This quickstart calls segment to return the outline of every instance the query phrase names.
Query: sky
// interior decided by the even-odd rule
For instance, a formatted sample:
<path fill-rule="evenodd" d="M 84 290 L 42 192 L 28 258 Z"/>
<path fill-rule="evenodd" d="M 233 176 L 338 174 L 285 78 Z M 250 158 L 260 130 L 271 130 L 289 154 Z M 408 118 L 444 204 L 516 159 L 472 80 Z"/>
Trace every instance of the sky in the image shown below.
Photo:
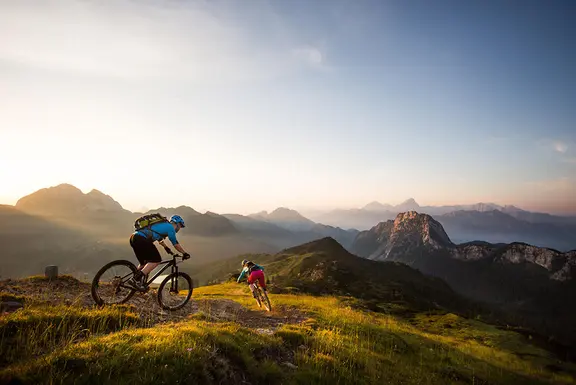
<path fill-rule="evenodd" d="M 1 0 L 0 9 L 0 204 L 15 204 L 19 198 L 42 188 L 69 182 L 85 192 L 94 188 L 108 194 L 129 210 L 184 205 L 220 213 L 249 213 L 281 206 L 299 209 L 358 208 L 374 200 L 395 204 L 413 196 L 421 205 L 491 202 L 556 213 L 576 213 L 576 13 L 573 1 L 491 0 L 486 1 L 366 0 L 163 0 Z"/>

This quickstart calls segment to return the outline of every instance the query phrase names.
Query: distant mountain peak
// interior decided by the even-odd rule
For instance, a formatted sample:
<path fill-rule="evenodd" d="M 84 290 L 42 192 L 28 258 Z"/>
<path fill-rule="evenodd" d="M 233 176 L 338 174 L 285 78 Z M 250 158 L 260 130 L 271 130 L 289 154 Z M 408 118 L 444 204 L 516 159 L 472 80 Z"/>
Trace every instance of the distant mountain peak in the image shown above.
<path fill-rule="evenodd" d="M 248 215 L 248 217 L 274 224 L 288 230 L 302 231 L 307 231 L 315 225 L 315 223 L 302 215 L 298 211 L 285 207 L 279 207 L 269 213 L 262 211 L 258 213 Z"/>
<path fill-rule="evenodd" d="M 404 223 L 407 223 L 415 221 L 421 221 L 426 222 L 431 221 L 435 221 L 431 216 L 425 213 L 420 213 L 414 210 L 407 211 L 398 213 L 394 221 L 395 227 L 400 225 Z"/>
<path fill-rule="evenodd" d="M 337 255 L 350 254 L 341 244 L 332 237 L 326 237 L 311 241 L 304 244 L 300 245 L 284 250 L 283 253 L 296 254 L 321 253 Z"/>
<path fill-rule="evenodd" d="M 188 206 L 182 205 L 177 207 L 161 207 L 153 209 L 147 210 L 146 214 L 156 213 L 160 213 L 164 215 L 170 216 L 175 214 L 179 215 L 183 217 L 188 216 L 199 216 L 203 214 Z"/>
<path fill-rule="evenodd" d="M 511 214 L 526 213 L 527 213 L 526 211 L 513 205 L 505 205 L 502 209 L 503 212 Z"/>
<path fill-rule="evenodd" d="M 420 208 L 420 205 L 416 202 L 414 198 L 409 198 L 400 204 L 395 207 L 398 208 L 402 208 L 407 211 L 418 209 Z"/>
<path fill-rule="evenodd" d="M 503 220 L 511 220 L 516 222 L 520 221 L 509 214 L 497 209 L 491 209 L 483 211 L 475 210 L 458 210 L 447 213 L 441 216 L 443 217 L 466 218 L 466 217 L 473 218 L 482 218 L 482 217 L 486 218 L 488 217 L 499 218 Z"/>
<path fill-rule="evenodd" d="M 40 190 L 44 190 L 49 189 L 56 190 L 61 190 L 76 191 L 82 193 L 82 191 L 74 185 L 66 183 L 63 183 L 61 184 L 43 189 Z"/>
<path fill-rule="evenodd" d="M 397 234 L 400 234 L 396 236 L 403 236 L 409 234 L 416 234 L 420 236 L 423 244 L 427 244 L 435 248 L 453 246 L 453 244 L 443 227 L 440 223 L 427 214 L 422 214 L 415 211 L 409 211 L 407 212 L 399 213 L 394 221 L 394 225 L 392 229 L 392 238 Z"/>
<path fill-rule="evenodd" d="M 255 218 L 266 218 L 268 216 L 268 212 L 266 210 L 262 210 L 262 211 L 256 213 L 250 214 L 249 213 L 248 217 Z"/>
<path fill-rule="evenodd" d="M 279 207 L 267 214 L 270 217 L 274 217 L 287 216 L 303 218 L 305 217 L 297 211 L 296 210 L 285 207 Z"/>
<path fill-rule="evenodd" d="M 95 189 L 92 189 L 91 191 L 86 194 L 89 195 L 97 195 L 110 196 L 105 194 L 99 190 Z"/>
<path fill-rule="evenodd" d="M 298 213 L 297 211 L 286 207 L 278 207 L 270 213 L 270 215 L 276 213 Z"/>
<path fill-rule="evenodd" d="M 359 233 L 352 247 L 352 251 L 360 256 L 375 260 L 391 260 L 398 261 L 411 265 L 415 264 L 426 265 L 426 258 L 440 255 L 462 261 L 474 261 L 482 259 L 488 260 L 494 263 L 503 263 L 509 265 L 528 263 L 538 265 L 549 271 L 549 278 L 561 281 L 569 280 L 576 276 L 576 271 L 572 267 L 576 262 L 576 253 L 564 252 L 549 248 L 538 247 L 522 242 L 515 242 L 508 244 L 493 244 L 486 242 L 470 242 L 457 245 L 451 242 L 442 225 L 428 214 L 419 213 L 415 211 L 410 211 L 397 214 L 395 220 L 380 223 L 368 231 L 364 231 Z M 476 219 L 482 217 L 490 220 L 494 223 L 501 223 L 505 226 L 521 222 L 513 217 L 498 210 L 480 212 L 471 210 L 466 211 L 462 210 L 446 214 L 445 218 L 469 218 Z M 430 265 L 429 269 L 436 269 Z"/>
<path fill-rule="evenodd" d="M 91 202 L 86 204 L 86 208 L 90 210 L 92 209 L 99 210 L 114 211 L 119 210 L 123 210 L 122 206 L 115 200 L 111 196 L 104 193 L 95 189 L 93 189 L 88 193 L 84 195 L 88 198 L 90 198 Z"/>
<path fill-rule="evenodd" d="M 105 198 L 109 199 L 114 200 L 110 195 L 104 193 L 99 190 L 95 189 L 92 189 L 91 191 L 84 195 L 91 196 L 101 198 Z"/>
<path fill-rule="evenodd" d="M 279 207 L 267 215 L 268 219 L 284 221 L 293 221 L 304 222 L 312 224 L 313 222 L 308 219 L 295 210 L 284 207 Z"/>
<path fill-rule="evenodd" d="M 58 185 L 40 189 L 20 199 L 21 200 L 25 199 L 29 197 L 41 195 L 54 195 L 68 194 L 68 195 L 72 194 L 78 196 L 85 194 L 77 187 L 67 183 L 63 183 Z"/>
<path fill-rule="evenodd" d="M 370 259 L 381 260 L 392 260 L 411 255 L 418 256 L 422 248 L 433 250 L 455 247 L 446 233 L 442 225 L 427 214 L 419 213 L 413 210 L 399 213 L 393 221 L 382 222 L 368 231 L 360 233 L 357 238 L 356 246 L 356 250 Z"/>
<path fill-rule="evenodd" d="M 383 211 L 388 210 L 393 208 L 393 206 L 389 204 L 383 204 L 377 201 L 372 201 L 363 207 L 362 209 L 372 211 Z"/>
<path fill-rule="evenodd" d="M 111 197 L 97 190 L 91 190 L 88 194 L 84 194 L 80 189 L 68 183 L 64 183 L 56 186 L 41 189 L 19 199 L 16 204 L 17 208 L 34 213 L 52 215 L 61 215 L 65 213 L 76 213 L 79 211 L 125 211 L 120 204 Z"/>

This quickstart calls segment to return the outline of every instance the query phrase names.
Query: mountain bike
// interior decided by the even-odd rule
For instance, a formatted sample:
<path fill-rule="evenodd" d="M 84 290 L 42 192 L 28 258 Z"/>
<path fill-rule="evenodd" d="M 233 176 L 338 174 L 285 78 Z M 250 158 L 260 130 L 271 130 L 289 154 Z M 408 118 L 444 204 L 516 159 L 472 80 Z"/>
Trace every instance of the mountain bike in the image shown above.
<path fill-rule="evenodd" d="M 94 277 L 91 287 L 91 295 L 96 304 L 101 305 L 121 304 L 127 302 L 138 290 L 129 284 L 128 282 L 134 275 L 138 268 L 131 262 L 126 260 L 117 260 L 109 263 L 102 267 Z M 175 258 L 184 256 L 177 254 L 172 254 L 172 259 L 162 260 L 158 266 L 163 266 L 150 279 L 147 275 L 145 285 L 147 293 L 154 280 L 162 274 L 166 269 L 171 268 L 171 273 L 159 284 L 157 292 L 157 300 L 162 309 L 169 310 L 177 310 L 185 306 L 191 298 L 193 290 L 193 285 L 191 277 L 188 274 L 178 271 L 178 264 L 183 261 L 177 262 Z"/>
<path fill-rule="evenodd" d="M 273 310 L 272 309 L 270 301 L 266 291 L 261 289 L 259 285 L 258 281 L 257 279 L 254 283 L 255 288 L 253 294 L 254 292 L 254 298 L 255 298 L 257 302 L 259 307 L 262 307 L 262 304 L 264 304 L 265 308 L 269 311 Z"/>

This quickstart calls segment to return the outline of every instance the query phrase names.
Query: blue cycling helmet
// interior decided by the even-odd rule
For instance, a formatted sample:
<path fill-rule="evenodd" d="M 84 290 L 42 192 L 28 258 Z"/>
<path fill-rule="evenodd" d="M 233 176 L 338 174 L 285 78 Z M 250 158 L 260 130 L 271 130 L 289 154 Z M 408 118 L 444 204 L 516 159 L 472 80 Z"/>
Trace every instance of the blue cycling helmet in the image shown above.
<path fill-rule="evenodd" d="M 180 224 L 184 229 L 185 225 L 184 221 L 181 216 L 177 215 L 172 215 L 174 216 L 171 216 L 169 221 L 172 223 Z"/>
<path fill-rule="evenodd" d="M 249 261 L 245 259 L 242 261 L 242 266 L 246 265 Z"/>

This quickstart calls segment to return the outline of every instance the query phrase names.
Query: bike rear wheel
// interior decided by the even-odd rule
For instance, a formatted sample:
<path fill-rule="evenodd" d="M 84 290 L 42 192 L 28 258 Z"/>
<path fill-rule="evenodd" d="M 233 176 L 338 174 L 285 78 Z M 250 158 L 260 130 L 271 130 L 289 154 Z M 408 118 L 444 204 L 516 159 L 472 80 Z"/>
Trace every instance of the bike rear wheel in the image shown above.
<path fill-rule="evenodd" d="M 135 265 L 131 262 L 126 260 L 117 260 L 109 263 L 102 267 L 97 273 L 92 281 L 91 290 L 92 297 L 96 304 L 101 305 L 121 304 L 126 302 L 135 294 L 135 289 L 126 282 L 132 278 L 137 269 Z"/>
<path fill-rule="evenodd" d="M 185 306 L 191 298 L 193 290 L 193 285 L 191 277 L 187 274 L 182 272 L 174 273 L 169 275 L 163 280 L 158 288 L 157 297 L 159 305 L 166 310 L 178 310 Z"/>

